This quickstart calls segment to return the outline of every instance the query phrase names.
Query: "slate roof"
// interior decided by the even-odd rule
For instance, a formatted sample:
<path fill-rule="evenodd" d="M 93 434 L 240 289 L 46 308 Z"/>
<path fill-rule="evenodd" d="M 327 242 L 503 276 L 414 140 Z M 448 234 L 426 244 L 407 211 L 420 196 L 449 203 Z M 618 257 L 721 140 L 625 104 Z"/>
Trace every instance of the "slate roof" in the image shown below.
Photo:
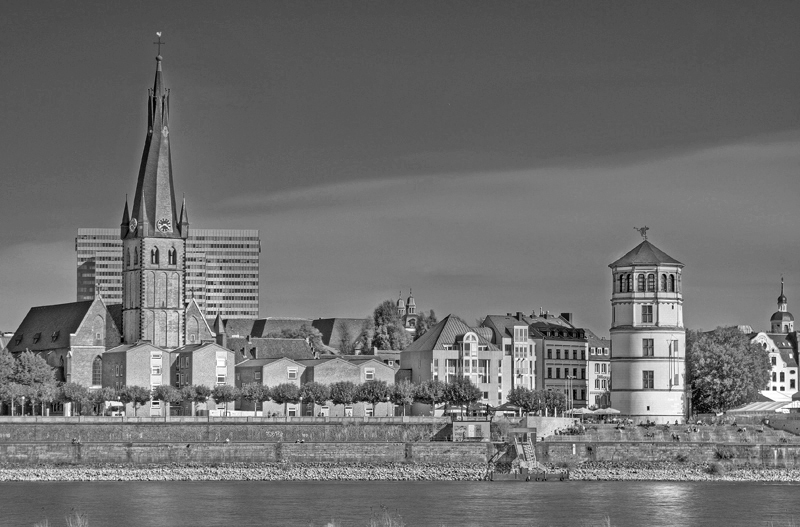
<path fill-rule="evenodd" d="M 259 367 L 276 362 L 283 359 L 281 358 L 270 358 L 268 359 L 253 359 L 245 360 L 236 364 L 235 363 L 235 367 Z"/>
<path fill-rule="evenodd" d="M 365 323 L 368 319 L 362 318 L 321 318 L 313 321 L 312 325 L 322 333 L 322 340 L 325 345 L 336 349 L 339 349 L 342 338 L 342 326 L 344 326 L 349 330 L 350 336 L 353 342 L 358 337 L 362 330 Z"/>
<path fill-rule="evenodd" d="M 8 344 L 9 352 L 21 352 L 26 350 L 37 351 L 66 348 L 70 348 L 70 333 L 74 333 L 80 325 L 92 304 L 93 300 L 62 304 L 34 307 L 30 309 Z M 22 339 L 18 343 L 16 342 L 21 335 Z M 34 338 L 38 333 L 38 339 Z"/>
<path fill-rule="evenodd" d="M 683 264 L 665 253 L 646 240 L 644 241 L 616 261 L 609 265 L 610 268 L 643 265 L 655 265 L 664 264 L 675 265 L 679 267 L 685 267 Z"/>
<path fill-rule="evenodd" d="M 255 337 L 265 337 L 271 333 L 278 333 L 284 329 L 297 329 L 306 324 L 312 324 L 312 320 L 305 318 L 278 318 L 269 317 L 257 319 L 226 319 L 223 321 L 225 332 L 228 337 L 244 337 L 248 336 Z M 208 324 L 213 326 L 213 321 Z"/>
<path fill-rule="evenodd" d="M 236 353 L 237 360 L 253 359 L 253 352 L 256 359 L 269 358 L 280 358 L 284 357 L 296 360 L 301 359 L 314 359 L 314 354 L 308 343 L 303 339 L 263 338 L 258 337 L 252 338 L 248 342 L 246 338 L 227 338 L 227 347 Z"/>
<path fill-rule="evenodd" d="M 418 339 L 410 344 L 404 351 L 415 351 L 430 350 L 434 349 L 443 350 L 445 345 L 452 345 L 467 332 L 476 332 L 475 329 L 468 326 L 451 315 L 448 316 L 431 328 Z M 480 334 L 478 334 L 479 345 L 487 346 L 487 350 L 496 351 L 500 349 Z"/>

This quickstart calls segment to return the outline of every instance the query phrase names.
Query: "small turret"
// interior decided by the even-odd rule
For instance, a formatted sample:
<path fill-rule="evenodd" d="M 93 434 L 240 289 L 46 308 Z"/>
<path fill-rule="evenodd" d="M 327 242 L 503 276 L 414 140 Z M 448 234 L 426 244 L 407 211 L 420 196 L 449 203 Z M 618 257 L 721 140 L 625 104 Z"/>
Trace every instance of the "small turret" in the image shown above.
<path fill-rule="evenodd" d="M 180 217 L 179 227 L 181 236 L 184 240 L 188 238 L 189 231 L 189 227 L 188 212 L 186 204 L 185 196 L 184 195 L 181 208 Z"/>
<path fill-rule="evenodd" d="M 408 315 L 417 313 L 416 312 L 416 306 L 412 290 L 410 290 L 408 299 L 406 300 L 407 311 Z"/>
<path fill-rule="evenodd" d="M 129 213 L 127 195 L 126 199 L 122 219 L 120 226 L 120 238 L 125 239 L 129 231 L 130 219 Z"/>

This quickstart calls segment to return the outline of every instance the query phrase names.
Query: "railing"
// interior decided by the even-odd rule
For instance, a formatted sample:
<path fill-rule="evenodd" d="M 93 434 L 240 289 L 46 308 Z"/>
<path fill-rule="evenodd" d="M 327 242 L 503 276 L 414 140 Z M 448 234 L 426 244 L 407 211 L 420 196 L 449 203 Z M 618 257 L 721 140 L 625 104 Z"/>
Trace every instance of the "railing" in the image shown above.
<path fill-rule="evenodd" d="M 443 425 L 450 422 L 450 418 L 441 417 L 419 416 L 371 417 L 333 417 L 287 416 L 274 417 L 250 416 L 170 416 L 134 417 L 120 416 L 116 417 L 102 416 L 0 416 L 0 423 L 98 423 L 103 424 L 124 423 L 235 423 L 272 424 L 283 424 L 287 423 L 298 424 L 425 424 Z"/>

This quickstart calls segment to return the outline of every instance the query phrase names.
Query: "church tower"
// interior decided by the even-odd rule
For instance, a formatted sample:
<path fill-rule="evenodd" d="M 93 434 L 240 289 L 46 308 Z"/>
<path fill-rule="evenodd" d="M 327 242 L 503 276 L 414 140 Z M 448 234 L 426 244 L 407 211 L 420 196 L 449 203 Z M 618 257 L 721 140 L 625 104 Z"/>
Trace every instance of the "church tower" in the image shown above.
<path fill-rule="evenodd" d="M 782 277 L 781 280 L 781 292 L 777 302 L 778 304 L 778 311 L 773 314 L 771 318 L 771 333 L 790 333 L 794 331 L 794 319 L 792 314 L 788 310 L 788 304 L 787 299 L 784 293 L 784 282 Z"/>
<path fill-rule="evenodd" d="M 609 266 L 612 272 L 612 325 L 610 329 L 613 353 L 611 364 L 612 377 L 611 404 L 623 414 L 632 416 L 635 421 L 648 420 L 662 423 L 666 422 L 683 421 L 685 413 L 685 333 L 682 314 L 682 264 L 653 245 L 646 238 L 643 242 Z"/>
<path fill-rule="evenodd" d="M 169 91 L 164 88 L 162 72 L 162 57 L 158 54 L 154 85 L 148 96 L 148 128 L 131 213 L 126 199 L 120 233 L 123 244 L 123 325 L 125 342 L 130 343 L 146 340 L 159 347 L 172 349 L 184 345 L 185 303 L 185 247 L 189 229 L 188 216 L 184 200 L 180 215 L 177 210 L 173 183 L 169 137 Z"/>

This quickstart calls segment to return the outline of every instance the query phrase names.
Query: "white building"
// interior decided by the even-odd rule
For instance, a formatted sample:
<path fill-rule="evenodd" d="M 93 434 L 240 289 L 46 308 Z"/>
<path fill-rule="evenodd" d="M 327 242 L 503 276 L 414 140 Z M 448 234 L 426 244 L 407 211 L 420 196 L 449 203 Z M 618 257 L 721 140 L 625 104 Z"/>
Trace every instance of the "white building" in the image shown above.
<path fill-rule="evenodd" d="M 657 248 L 645 239 L 642 243 L 609 266 L 612 271 L 612 324 L 610 331 L 613 353 L 611 364 L 613 375 L 611 398 L 614 407 L 637 421 L 673 422 L 684 420 L 686 403 L 685 382 L 685 331 L 682 314 L 682 270 L 684 265 Z"/>

